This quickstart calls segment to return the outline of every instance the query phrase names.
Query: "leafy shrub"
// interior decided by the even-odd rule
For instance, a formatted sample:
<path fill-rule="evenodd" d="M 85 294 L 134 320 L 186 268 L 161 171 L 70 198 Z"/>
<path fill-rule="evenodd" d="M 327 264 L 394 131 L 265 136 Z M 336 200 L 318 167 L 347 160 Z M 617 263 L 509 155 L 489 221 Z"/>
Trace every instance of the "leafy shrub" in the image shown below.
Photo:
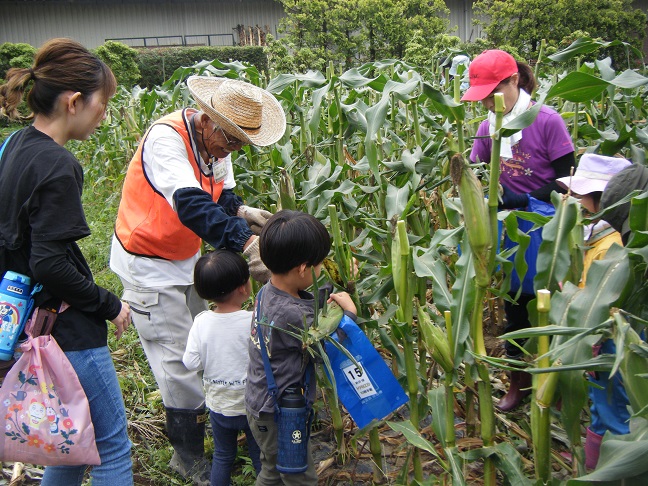
<path fill-rule="evenodd" d="M 12 43 L 6 42 L 0 45 L 0 78 L 4 78 L 8 70 L 13 67 L 19 67 L 24 68 L 31 67 L 36 50 L 33 46 L 25 43 Z"/>
<path fill-rule="evenodd" d="M 425 36 L 422 30 L 418 29 L 413 32 L 411 37 L 406 46 L 404 58 L 404 61 L 422 67 L 429 67 L 433 66 L 435 53 L 433 48 L 429 46 Z"/>
<path fill-rule="evenodd" d="M 136 50 L 122 43 L 114 41 L 108 41 L 96 49 L 97 56 L 105 62 L 111 68 L 117 79 L 118 83 L 129 88 L 138 83 L 141 77 L 140 71 L 137 63 L 138 53 Z"/>
<path fill-rule="evenodd" d="M 213 46 L 209 47 L 177 47 L 146 49 L 140 49 L 137 62 L 141 73 L 141 85 L 150 88 L 160 85 L 173 74 L 177 68 L 191 66 L 203 60 L 212 60 L 216 59 L 225 62 L 235 60 L 249 63 L 253 65 L 261 72 L 268 71 L 268 61 L 263 48 L 256 46 L 236 46 L 230 47 Z"/>
<path fill-rule="evenodd" d="M 278 41 L 269 33 L 266 37 L 267 44 L 264 50 L 267 57 L 269 66 L 272 72 L 277 73 L 287 73 L 295 71 L 293 58 L 286 44 Z"/>

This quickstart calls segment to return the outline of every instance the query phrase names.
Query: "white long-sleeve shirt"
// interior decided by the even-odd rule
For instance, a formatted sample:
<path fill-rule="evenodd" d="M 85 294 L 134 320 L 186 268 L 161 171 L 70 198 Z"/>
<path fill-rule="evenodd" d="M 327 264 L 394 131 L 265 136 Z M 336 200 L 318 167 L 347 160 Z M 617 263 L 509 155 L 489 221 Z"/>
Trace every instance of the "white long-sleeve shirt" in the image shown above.
<path fill-rule="evenodd" d="M 230 313 L 218 313 L 211 311 L 206 311 L 197 315 L 188 337 L 187 345 L 183 358 L 184 365 L 190 370 L 204 370 L 203 381 L 207 406 L 214 412 L 227 416 L 246 415 L 244 396 L 247 377 L 247 369 L 249 360 L 248 349 L 252 312 L 242 310 Z"/>

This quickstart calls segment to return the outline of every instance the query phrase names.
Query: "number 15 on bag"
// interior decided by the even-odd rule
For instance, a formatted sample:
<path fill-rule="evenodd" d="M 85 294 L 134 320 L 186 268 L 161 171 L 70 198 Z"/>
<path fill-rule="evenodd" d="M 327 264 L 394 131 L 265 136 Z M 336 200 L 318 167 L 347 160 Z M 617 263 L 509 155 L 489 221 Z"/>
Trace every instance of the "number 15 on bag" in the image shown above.
<path fill-rule="evenodd" d="M 331 336 L 355 358 L 355 362 L 333 344 L 328 341 L 325 345 L 325 350 L 330 361 L 336 384 L 338 397 L 359 428 L 363 428 L 374 420 L 382 420 L 408 401 L 407 395 L 376 349 L 363 332 L 352 319 L 344 316 L 338 328 L 347 336 L 340 342 L 335 331 Z"/>

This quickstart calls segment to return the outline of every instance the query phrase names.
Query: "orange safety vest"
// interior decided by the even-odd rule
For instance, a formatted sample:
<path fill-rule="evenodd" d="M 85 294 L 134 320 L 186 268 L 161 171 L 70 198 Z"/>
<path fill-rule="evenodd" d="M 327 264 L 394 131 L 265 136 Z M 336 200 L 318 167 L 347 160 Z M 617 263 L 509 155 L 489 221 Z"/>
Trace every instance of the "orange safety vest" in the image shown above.
<path fill-rule="evenodd" d="M 191 257 L 199 251 L 202 239 L 181 223 L 177 214 L 168 202 L 151 184 L 144 172 L 142 156 L 143 147 L 149 132 L 147 132 L 129 165 L 125 179 L 114 233 L 124 249 L 131 254 L 149 257 L 158 257 L 170 260 L 183 260 Z M 202 189 L 211 194 L 213 201 L 217 202 L 222 192 L 223 182 L 213 183 L 213 177 L 204 175 L 201 171 L 199 161 L 194 153 L 190 139 L 189 120 L 198 111 L 191 109 L 185 109 L 170 114 L 156 121 L 153 125 L 163 124 L 172 127 L 183 139 L 196 179 L 200 182 Z"/>

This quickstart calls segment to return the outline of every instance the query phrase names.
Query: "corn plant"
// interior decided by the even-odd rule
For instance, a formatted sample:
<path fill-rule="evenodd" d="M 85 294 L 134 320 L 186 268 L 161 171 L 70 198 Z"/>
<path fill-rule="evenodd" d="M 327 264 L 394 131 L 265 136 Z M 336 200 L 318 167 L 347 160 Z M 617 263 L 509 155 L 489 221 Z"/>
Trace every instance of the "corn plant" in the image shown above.
<path fill-rule="evenodd" d="M 578 289 L 583 224 L 576 199 L 554 195 L 556 214 L 553 218 L 522 212 L 497 213 L 498 164 L 468 166 L 463 161 L 484 112 L 477 104 L 466 106 L 459 101 L 458 83 L 440 85 L 441 70 L 424 71 L 397 60 L 370 63 L 339 74 L 331 65 L 326 73 L 280 74 L 268 80 L 254 68 L 240 63 L 203 62 L 177 71 L 162 87 L 120 91 L 110 104 L 107 122 L 89 143 L 72 146 L 86 167 L 87 203 L 102 215 L 93 231 L 104 246 L 111 235 L 121 182 L 128 162 L 147 127 L 160 116 L 193 103 L 182 81 L 191 74 L 208 74 L 246 80 L 271 91 L 284 106 L 289 124 L 283 139 L 270 148 L 245 147 L 233 156 L 238 191 L 248 203 L 267 208 L 296 208 L 311 213 L 328 224 L 335 244 L 326 270 L 339 287 L 353 295 L 364 331 L 391 359 L 392 369 L 410 395 L 408 422 L 389 421 L 412 445 L 409 452 L 414 481 L 472 483 L 464 477 L 467 462 L 484 461 L 483 481 L 493 483 L 497 469 L 512 485 L 531 482 L 519 454 L 502 433 L 508 422 L 491 408 L 493 370 L 524 367 L 536 376 L 532 407 L 531 447 L 536 478 L 544 482 L 551 480 L 547 411 L 560 397 L 562 408 L 551 412 L 568 438 L 575 465 L 571 473 L 574 478 L 609 478 L 620 472 L 614 465 L 621 456 L 627 478 L 644 472 L 639 460 L 645 427 L 637 424 L 628 440 L 605 438 L 599 469 L 586 476 L 580 437 L 588 391 L 582 370 L 605 369 L 626 376 L 637 422 L 642 420 L 645 347 L 635 336 L 645 321 L 645 243 L 641 227 L 645 197 L 633 197 L 634 239 L 626 249 L 612 249 L 606 259 L 593 265 L 587 287 Z M 581 65 L 566 74 L 562 64 L 611 44 L 582 38 L 566 49 L 547 57 L 536 68 L 540 83 L 535 107 L 497 130 L 493 143 L 531 124 L 543 102 L 558 109 L 568 124 L 578 150 L 623 155 L 643 164 L 648 143 L 647 113 L 643 102 L 648 81 L 642 71 L 628 69 L 617 75 L 609 58 Z M 536 291 L 551 291 L 550 303 L 532 315 L 535 324 L 545 323 L 505 338 L 532 337 L 526 350 L 530 362 L 512 362 L 487 356 L 481 319 L 487 303 L 509 291 L 507 276 L 514 268 L 522 278 L 526 271 L 524 251 L 530 237 L 518 229 L 518 217 L 543 228 L 543 242 L 537 262 Z M 602 334 L 623 341 L 616 355 L 591 359 L 591 346 Z M 368 435 L 376 467 L 375 482 L 384 481 L 379 428 L 373 427 L 355 436 Z M 465 420 L 468 435 L 481 434 L 481 443 L 461 452 L 454 422 Z M 498 254 L 498 217 L 518 249 Z M 99 268 L 99 278 L 109 278 L 99 244 L 87 239 L 83 248 L 97 247 L 90 264 Z M 341 424 L 344 412 L 333 410 L 335 431 L 342 458 L 349 452 Z M 431 478 L 423 454 L 430 453 L 443 472 L 440 478 Z M 457 176 L 458 198 L 450 177 L 453 157 L 461 175 Z M 421 434 L 421 420 L 431 415 L 432 436 Z M 322 382 L 330 405 L 335 403 L 334 388 Z M 397 477 L 398 484 L 410 482 L 409 466 Z M 440 369 L 442 384 L 435 378 L 431 368 Z M 479 420 L 473 402 L 479 396 Z M 611 316 L 611 306 L 622 310 Z M 143 394 L 155 392 L 149 385 Z"/>

